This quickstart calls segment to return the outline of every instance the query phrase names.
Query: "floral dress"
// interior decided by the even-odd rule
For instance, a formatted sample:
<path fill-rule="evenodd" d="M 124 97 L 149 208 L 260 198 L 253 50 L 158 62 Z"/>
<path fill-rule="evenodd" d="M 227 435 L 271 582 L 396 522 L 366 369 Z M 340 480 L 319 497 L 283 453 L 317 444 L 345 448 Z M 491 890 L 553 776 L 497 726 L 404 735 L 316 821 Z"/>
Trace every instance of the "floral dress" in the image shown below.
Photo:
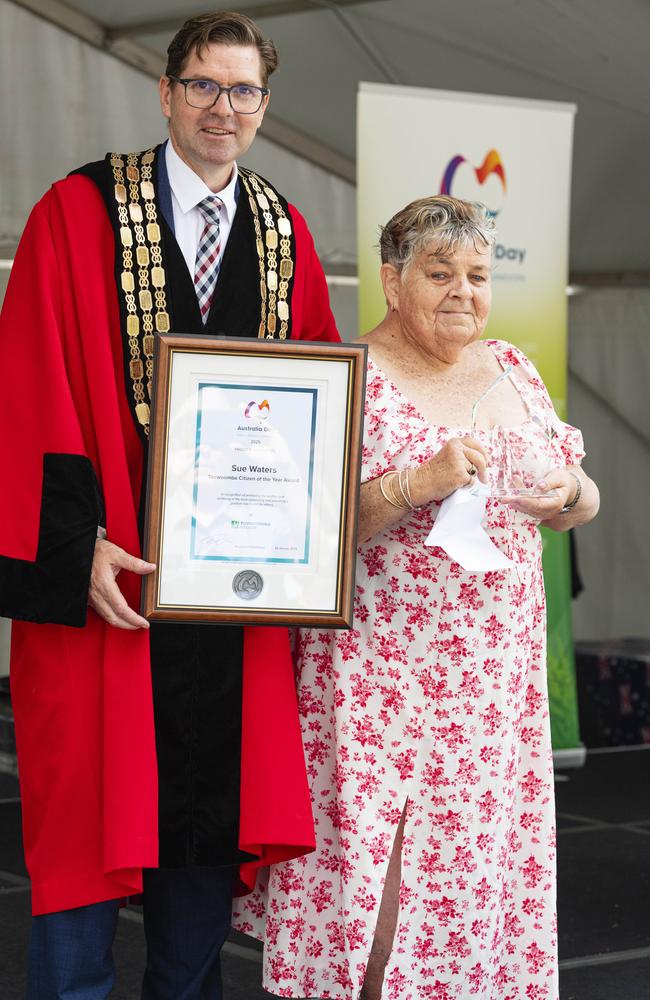
<path fill-rule="evenodd" d="M 365 974 L 396 829 L 405 810 L 398 925 L 384 980 L 382 1000 L 557 1000 L 554 797 L 545 662 L 546 625 L 540 537 L 536 522 L 506 505 L 489 499 L 484 526 L 494 543 L 517 564 L 507 572 L 467 573 L 441 549 L 423 546 L 439 505 L 432 503 L 409 514 L 358 548 L 354 628 L 348 631 L 307 630 L 297 633 L 298 696 L 317 837 L 316 852 L 261 873 L 254 893 L 235 903 L 235 926 L 265 940 L 264 987 L 276 996 L 357 1000 Z M 430 458 L 449 438 L 469 431 L 430 425 L 371 360 L 368 373 L 362 480 L 374 479 L 388 469 L 414 466 Z M 513 365 L 512 377 L 527 407 L 528 419 L 517 427 L 474 432 L 494 456 L 510 433 L 518 446 L 526 443 L 528 420 L 552 419 L 554 434 L 543 459 L 547 467 L 579 464 L 583 455 L 581 434 L 555 417 L 546 389 L 532 365 L 518 350 L 502 342 L 487 341 L 502 366 Z"/>

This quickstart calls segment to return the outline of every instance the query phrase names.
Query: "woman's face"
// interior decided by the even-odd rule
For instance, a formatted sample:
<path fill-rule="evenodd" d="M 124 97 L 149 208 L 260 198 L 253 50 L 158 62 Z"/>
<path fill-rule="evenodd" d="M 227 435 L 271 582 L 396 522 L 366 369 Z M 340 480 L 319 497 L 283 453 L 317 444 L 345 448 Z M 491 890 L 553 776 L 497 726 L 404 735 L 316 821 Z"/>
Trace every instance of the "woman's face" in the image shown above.
<path fill-rule="evenodd" d="M 487 323 L 491 304 L 491 254 L 489 249 L 460 248 L 448 255 L 441 256 L 435 246 L 429 245 L 400 273 L 391 265 L 383 265 L 385 288 L 388 301 L 398 311 L 400 324 L 406 337 L 421 347 L 447 358 L 481 336 Z"/>

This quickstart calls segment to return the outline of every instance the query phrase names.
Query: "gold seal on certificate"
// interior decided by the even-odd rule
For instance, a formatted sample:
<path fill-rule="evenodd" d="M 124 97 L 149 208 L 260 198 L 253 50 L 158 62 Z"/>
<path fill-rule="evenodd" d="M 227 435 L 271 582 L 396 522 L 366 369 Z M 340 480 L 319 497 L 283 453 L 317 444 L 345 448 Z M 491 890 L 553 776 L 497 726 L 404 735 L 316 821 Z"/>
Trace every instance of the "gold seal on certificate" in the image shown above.
<path fill-rule="evenodd" d="M 154 619 L 326 625 L 330 627 L 351 626 L 366 348 L 360 345 L 160 335 L 157 339 L 147 502 L 146 555 L 158 568 L 143 584 L 143 614 Z"/>

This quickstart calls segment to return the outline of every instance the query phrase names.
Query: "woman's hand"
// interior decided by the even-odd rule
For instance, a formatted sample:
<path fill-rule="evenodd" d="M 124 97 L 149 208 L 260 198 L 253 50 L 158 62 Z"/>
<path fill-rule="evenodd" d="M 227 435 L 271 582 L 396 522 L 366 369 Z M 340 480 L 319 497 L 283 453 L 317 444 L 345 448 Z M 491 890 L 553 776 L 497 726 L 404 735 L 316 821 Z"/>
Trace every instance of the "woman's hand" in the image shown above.
<path fill-rule="evenodd" d="M 556 469 L 544 476 L 543 482 L 547 489 L 558 488 L 557 497 L 517 498 L 511 501 L 512 507 L 541 522 L 552 530 L 565 531 L 591 521 L 598 512 L 600 501 L 598 488 L 579 466 L 573 466 L 567 469 Z M 580 484 L 580 495 L 576 504 L 569 510 L 561 514 L 561 510 L 574 501 L 578 492 L 577 479 Z"/>
<path fill-rule="evenodd" d="M 452 438 L 429 460 L 412 471 L 409 480 L 412 499 L 415 506 L 420 506 L 434 500 L 441 500 L 448 496 L 458 488 L 474 482 L 476 477 L 483 483 L 487 483 L 488 456 L 483 446 L 470 436 L 462 438 Z"/>
<path fill-rule="evenodd" d="M 483 482 L 487 482 L 487 455 L 483 446 L 471 437 L 450 439 L 433 458 L 419 466 L 408 470 L 408 495 L 415 508 L 436 500 L 441 500 L 458 488 L 474 482 L 477 477 Z M 359 520 L 359 541 L 366 541 L 410 512 L 408 505 L 396 507 L 391 504 L 383 493 L 380 477 L 361 485 Z"/>
<path fill-rule="evenodd" d="M 535 485 L 541 494 L 550 491 L 557 491 L 550 496 L 520 497 L 514 497 L 510 500 L 504 499 L 512 508 L 536 520 L 543 522 L 553 518 L 569 503 L 574 499 L 578 488 L 576 478 L 564 469 L 554 469 L 546 474 L 543 480 Z"/>

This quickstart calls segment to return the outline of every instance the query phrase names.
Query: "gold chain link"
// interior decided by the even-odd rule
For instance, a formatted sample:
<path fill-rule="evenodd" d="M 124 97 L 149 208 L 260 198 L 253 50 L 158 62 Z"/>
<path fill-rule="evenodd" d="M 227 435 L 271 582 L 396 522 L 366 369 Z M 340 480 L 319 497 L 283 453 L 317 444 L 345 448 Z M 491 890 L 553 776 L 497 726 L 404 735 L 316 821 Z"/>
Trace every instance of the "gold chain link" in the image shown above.
<path fill-rule="evenodd" d="M 113 169 L 122 251 L 122 266 L 121 283 L 127 310 L 127 335 L 130 355 L 129 372 L 132 382 L 137 418 L 145 433 L 149 434 L 151 391 L 153 372 L 154 332 L 168 332 L 170 328 L 165 289 L 165 277 L 154 187 L 152 179 L 155 154 L 152 149 L 143 153 L 111 154 L 110 162 Z M 135 283 L 133 247 L 137 266 L 137 298 Z"/>
<path fill-rule="evenodd" d="M 154 149 L 142 153 L 110 154 L 114 177 L 122 258 L 121 286 L 127 313 L 127 334 L 130 358 L 129 365 L 137 418 L 145 433 L 149 434 L 151 390 L 153 371 L 154 330 L 160 333 L 169 332 L 170 325 L 165 288 L 166 282 L 153 180 Z M 292 226 L 276 192 L 251 171 L 240 169 L 240 176 L 248 197 L 254 224 L 260 279 L 261 320 L 258 337 L 286 339 L 290 319 L 289 284 L 294 272 L 291 235 Z M 137 295 L 134 267 L 137 263 Z"/>
<path fill-rule="evenodd" d="M 260 272 L 260 286 L 262 307 L 259 337 L 273 339 L 277 333 L 278 339 L 286 339 L 289 326 L 290 311 L 289 302 L 289 282 L 294 272 L 291 238 L 292 226 L 276 192 L 251 171 L 240 170 L 240 175 L 248 196 L 253 215 Z M 260 208 L 265 228 L 263 240 L 260 216 Z M 278 268 L 278 246 L 280 251 L 280 259 Z"/>

